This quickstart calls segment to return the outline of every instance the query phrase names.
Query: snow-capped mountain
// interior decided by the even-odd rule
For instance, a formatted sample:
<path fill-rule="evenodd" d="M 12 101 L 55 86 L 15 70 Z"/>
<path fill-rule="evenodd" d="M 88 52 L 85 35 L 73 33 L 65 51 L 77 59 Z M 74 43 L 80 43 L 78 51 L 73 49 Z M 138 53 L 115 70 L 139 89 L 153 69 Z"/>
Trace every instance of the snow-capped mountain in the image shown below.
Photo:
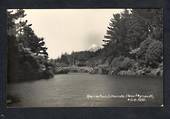
<path fill-rule="evenodd" d="M 103 47 L 99 46 L 95 45 L 97 44 L 92 44 L 89 48 L 88 50 L 94 52 Z"/>

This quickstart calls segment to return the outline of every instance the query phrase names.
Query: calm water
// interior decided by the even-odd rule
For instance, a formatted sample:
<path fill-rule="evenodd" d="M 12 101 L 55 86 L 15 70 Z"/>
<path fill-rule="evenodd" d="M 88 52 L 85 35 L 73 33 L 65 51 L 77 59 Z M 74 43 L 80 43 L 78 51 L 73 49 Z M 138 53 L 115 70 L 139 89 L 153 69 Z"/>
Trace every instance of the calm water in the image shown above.
<path fill-rule="evenodd" d="M 21 101 L 10 106 L 21 107 L 106 107 L 129 106 L 160 106 L 162 103 L 162 98 L 163 98 L 162 94 L 163 90 L 162 83 L 163 82 L 161 78 L 142 77 L 118 76 L 112 76 L 95 74 L 77 73 L 71 73 L 69 74 L 55 75 L 55 77 L 51 79 L 47 80 L 40 80 L 32 82 L 27 82 L 7 85 L 8 93 L 19 97 Z M 152 99 L 151 97 L 139 98 L 135 95 L 143 95 L 147 96 L 152 95 Z M 129 97 L 126 95 L 136 96 L 136 97 Z M 119 97 L 123 95 L 125 97 Z"/>

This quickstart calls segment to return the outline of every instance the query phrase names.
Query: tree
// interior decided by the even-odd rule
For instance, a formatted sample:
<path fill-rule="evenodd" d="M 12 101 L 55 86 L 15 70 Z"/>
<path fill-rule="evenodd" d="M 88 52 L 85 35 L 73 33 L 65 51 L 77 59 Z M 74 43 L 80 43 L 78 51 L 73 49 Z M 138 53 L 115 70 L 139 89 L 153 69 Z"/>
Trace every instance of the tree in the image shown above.
<path fill-rule="evenodd" d="M 104 41 L 104 49 L 107 49 L 111 52 L 109 53 L 113 53 L 115 56 L 126 55 L 124 56 L 128 55 L 129 47 L 128 48 L 128 43 L 126 37 L 127 37 L 127 33 L 130 23 L 129 25 L 129 20 L 131 17 L 131 13 L 130 15 L 129 10 L 126 9 L 123 13 L 119 14 L 114 14 L 110 21 L 111 21 L 109 25 L 108 29 L 105 36 L 104 36 L 106 40 L 102 40 Z"/>
<path fill-rule="evenodd" d="M 18 49 L 18 42 L 16 37 L 18 33 L 17 25 L 16 21 L 20 18 L 23 18 L 25 14 L 24 14 L 23 10 L 16 9 L 18 10 L 13 11 L 15 10 L 8 10 L 7 13 L 7 31 L 8 47 L 8 82 L 11 82 L 13 80 L 18 80 L 18 76 L 19 62 L 18 58 L 19 54 Z"/>
<path fill-rule="evenodd" d="M 144 13 L 144 9 L 132 9 L 131 11 L 132 15 L 131 13 L 131 18 L 129 20 L 129 24 L 130 22 L 127 35 L 127 40 L 129 44 L 130 49 L 132 50 L 133 49 L 137 49 L 135 48 L 139 47 L 140 43 L 145 40 L 148 34 L 148 29 L 146 20 L 144 20 L 142 16 L 141 17 L 139 13 L 142 12 L 144 15 L 143 11 Z"/>
<path fill-rule="evenodd" d="M 122 13 L 113 15 L 113 18 L 112 18 L 106 33 L 104 42 L 104 47 L 102 50 L 102 56 L 105 57 L 105 60 L 113 58 L 111 63 L 113 66 L 113 62 L 118 63 L 114 65 L 118 65 L 121 67 L 122 62 L 121 64 L 117 62 L 121 62 L 121 58 L 117 58 L 117 57 L 121 57 L 123 56 L 132 59 L 136 60 L 137 64 L 139 64 L 138 66 L 145 68 L 146 66 L 154 68 L 158 66 L 162 61 L 162 51 L 163 47 L 162 43 L 163 39 L 163 32 L 162 9 L 133 9 L 129 10 L 126 10 Z"/>
<path fill-rule="evenodd" d="M 129 35 L 135 34 L 134 35 L 133 37 L 140 42 L 144 40 L 141 39 L 146 39 L 147 36 L 152 33 L 158 31 L 156 32 L 160 31 L 162 33 L 162 28 L 163 24 L 162 17 L 163 14 L 162 9 L 133 9 L 132 12 L 131 26 L 129 31 Z M 161 35 L 162 35 L 162 34 L 158 34 Z"/>
<path fill-rule="evenodd" d="M 24 47 L 29 47 L 31 50 L 31 52 L 36 53 L 37 56 L 41 55 L 42 56 L 45 58 L 48 58 L 48 54 L 46 50 L 48 49 L 45 47 L 45 43 L 43 38 L 39 38 L 34 32 L 31 28 L 30 25 L 28 25 L 24 27 L 23 30 L 23 34 L 21 34 L 18 38 L 23 40 L 20 42 L 23 42 Z"/>
<path fill-rule="evenodd" d="M 140 63 L 141 64 L 149 66 L 157 66 L 158 62 L 161 62 L 162 52 L 163 47 L 162 43 L 163 39 L 163 33 L 162 10 L 160 9 L 136 9 L 132 11 L 134 12 L 133 13 L 135 18 L 138 18 L 138 22 L 140 18 L 141 19 L 147 28 L 145 31 L 146 33 L 144 34 L 147 34 L 143 40 L 141 40 L 139 48 L 140 49 L 137 53 L 138 60 Z M 155 54 L 156 52 L 157 54 L 157 55 Z"/>
<path fill-rule="evenodd" d="M 36 35 L 31 27 L 31 24 L 27 24 L 27 20 L 23 20 L 24 16 L 26 15 L 24 10 L 22 9 L 16 9 L 18 10 L 11 11 L 7 11 L 8 24 L 7 33 L 8 33 L 9 49 L 8 48 L 9 54 L 8 62 L 9 70 L 9 75 L 8 81 L 11 82 L 17 81 L 34 80 L 35 80 L 43 78 L 45 72 L 46 75 L 51 75 L 51 73 L 48 73 L 49 67 L 48 57 L 48 53 L 46 52 L 47 48 L 45 47 L 45 43 L 43 38 L 40 38 Z M 47 77 L 49 76 L 44 76 Z"/>

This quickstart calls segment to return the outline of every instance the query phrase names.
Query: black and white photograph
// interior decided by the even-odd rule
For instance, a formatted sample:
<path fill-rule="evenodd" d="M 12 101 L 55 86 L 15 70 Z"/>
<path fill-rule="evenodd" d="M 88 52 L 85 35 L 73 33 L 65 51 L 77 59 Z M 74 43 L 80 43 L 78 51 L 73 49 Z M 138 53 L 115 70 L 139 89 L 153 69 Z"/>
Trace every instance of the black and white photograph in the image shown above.
<path fill-rule="evenodd" d="M 7 65 L 6 96 L 6 103 L 7 107 L 87 107 L 164 107 L 163 96 L 163 9 L 141 9 L 125 8 L 117 9 L 111 8 L 109 9 L 7 9 L 7 38 L 8 42 Z"/>

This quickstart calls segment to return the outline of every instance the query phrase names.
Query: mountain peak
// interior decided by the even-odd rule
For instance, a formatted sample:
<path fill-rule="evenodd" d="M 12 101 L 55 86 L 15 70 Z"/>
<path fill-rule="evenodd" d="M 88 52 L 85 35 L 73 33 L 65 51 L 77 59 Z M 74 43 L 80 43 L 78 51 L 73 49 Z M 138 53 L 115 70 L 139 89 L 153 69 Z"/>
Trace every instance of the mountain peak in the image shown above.
<path fill-rule="evenodd" d="M 88 50 L 94 52 L 101 48 L 103 48 L 95 44 L 92 44 L 89 48 Z"/>

